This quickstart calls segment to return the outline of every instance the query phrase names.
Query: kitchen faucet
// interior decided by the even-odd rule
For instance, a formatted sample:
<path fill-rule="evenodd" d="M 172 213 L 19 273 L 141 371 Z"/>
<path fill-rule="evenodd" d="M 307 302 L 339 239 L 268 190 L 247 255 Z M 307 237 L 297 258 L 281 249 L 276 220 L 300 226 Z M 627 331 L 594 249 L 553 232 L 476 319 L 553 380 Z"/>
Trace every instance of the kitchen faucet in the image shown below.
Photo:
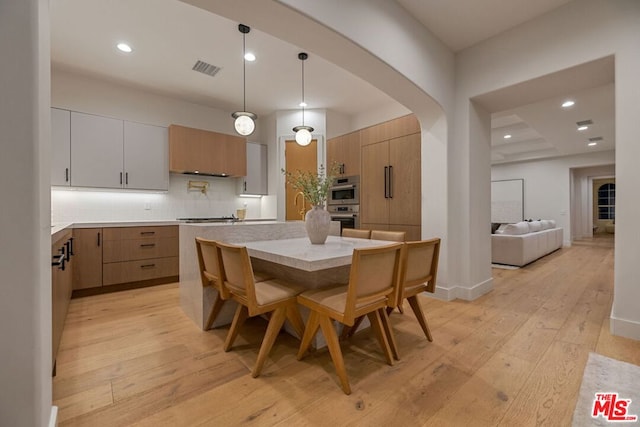
<path fill-rule="evenodd" d="M 298 206 L 298 196 L 302 196 L 302 207 L 299 211 L 302 220 L 306 219 L 305 218 L 306 209 L 305 202 L 304 193 L 300 191 L 301 192 L 296 193 L 294 200 L 294 206 Z"/>

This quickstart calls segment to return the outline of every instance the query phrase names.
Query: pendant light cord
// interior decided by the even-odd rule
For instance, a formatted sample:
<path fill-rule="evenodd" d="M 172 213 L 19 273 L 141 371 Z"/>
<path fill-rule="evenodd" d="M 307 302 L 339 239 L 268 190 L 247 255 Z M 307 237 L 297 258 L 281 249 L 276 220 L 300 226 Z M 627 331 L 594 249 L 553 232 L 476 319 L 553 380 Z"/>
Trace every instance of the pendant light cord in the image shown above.
<path fill-rule="evenodd" d="M 243 59 L 242 57 L 243 65 L 243 111 L 247 112 L 246 107 L 246 61 L 245 57 L 246 53 L 246 35 L 243 31 Z"/>
<path fill-rule="evenodd" d="M 304 78 L 304 64 L 305 60 L 301 60 L 302 66 L 302 126 L 306 125 L 305 124 L 305 92 L 304 87 L 305 89 Z"/>

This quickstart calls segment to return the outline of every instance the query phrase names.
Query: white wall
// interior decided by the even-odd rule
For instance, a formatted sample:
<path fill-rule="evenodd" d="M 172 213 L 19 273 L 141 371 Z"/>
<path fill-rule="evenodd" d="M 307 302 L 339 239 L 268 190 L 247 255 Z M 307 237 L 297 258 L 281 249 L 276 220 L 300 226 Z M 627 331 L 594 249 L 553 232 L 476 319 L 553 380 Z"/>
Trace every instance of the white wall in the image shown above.
<path fill-rule="evenodd" d="M 259 199 L 241 198 L 237 196 L 237 179 L 170 174 L 169 192 L 163 193 L 150 193 L 115 191 L 52 191 L 52 222 L 65 222 L 125 220 L 167 220 L 181 217 L 228 216 L 247 203 L 247 218 L 271 218 L 268 204 L 264 206 L 267 216 L 263 215 L 263 202 Z M 234 135 L 233 120 L 228 112 L 204 106 L 67 71 L 53 69 L 51 104 L 56 107 L 166 127 L 172 123 Z M 199 192 L 187 191 L 187 180 L 202 180 L 210 182 L 210 191 L 205 195 Z M 248 137 L 248 141 L 261 142 L 264 126 L 258 126 L 254 134 Z M 258 122 L 268 124 L 268 118 L 260 118 Z"/>
<path fill-rule="evenodd" d="M 611 164 L 615 161 L 615 151 L 606 151 L 579 155 L 495 165 L 491 169 L 491 180 L 524 179 L 524 219 L 551 219 L 556 221 L 556 226 L 564 228 L 563 237 L 565 246 L 570 246 L 573 239 L 572 234 L 572 220 L 573 214 L 571 206 L 572 193 L 571 186 L 571 169 Z"/>
<path fill-rule="evenodd" d="M 449 164 L 450 170 L 460 172 L 460 177 L 450 174 L 450 185 L 462 196 L 449 205 L 450 218 L 457 223 L 471 223 L 471 216 L 477 214 L 471 204 L 471 193 L 490 198 L 489 190 L 479 169 L 476 174 L 466 175 L 472 158 L 470 148 L 478 145 L 477 137 L 483 130 L 469 126 L 469 100 L 477 96 L 610 55 L 615 55 L 615 89 L 617 213 L 616 222 L 614 303 L 611 318 L 611 329 L 616 334 L 640 339 L 640 287 L 634 277 L 640 252 L 636 236 L 640 234 L 640 201 L 635 193 L 640 176 L 637 160 L 640 156 L 640 145 L 636 142 L 640 131 L 640 122 L 637 118 L 637 101 L 640 97 L 640 85 L 637 78 L 640 73 L 640 57 L 637 46 L 640 35 L 640 3 L 636 0 L 582 0 L 571 2 L 553 12 L 515 28 L 459 53 L 456 58 L 456 106 L 454 142 Z M 488 254 L 484 254 L 471 242 L 490 238 L 483 228 L 469 231 L 477 238 L 462 239 L 454 250 L 465 254 L 468 246 L 475 265 L 489 263 Z"/>
<path fill-rule="evenodd" d="M 2 132 L 2 154 L 0 158 L 0 237 L 0 275 L 2 282 L 0 289 L 0 426 L 43 426 L 48 424 L 52 413 L 51 364 L 51 286 L 49 206 L 49 184 L 50 124 L 49 101 L 50 80 L 49 63 L 49 2 L 45 0 L 24 0 L 16 2 L 2 1 L 0 8 L 0 54 L 3 59 L 0 69 L 0 128 Z"/>

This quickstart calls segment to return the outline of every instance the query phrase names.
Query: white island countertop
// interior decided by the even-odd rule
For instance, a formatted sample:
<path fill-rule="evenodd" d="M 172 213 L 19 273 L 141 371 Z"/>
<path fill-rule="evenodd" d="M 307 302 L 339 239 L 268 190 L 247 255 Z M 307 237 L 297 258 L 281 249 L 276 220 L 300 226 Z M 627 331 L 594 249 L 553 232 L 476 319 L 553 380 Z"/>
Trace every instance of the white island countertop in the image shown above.
<path fill-rule="evenodd" d="M 312 244 L 307 237 L 287 239 L 245 242 L 250 256 L 285 266 L 307 271 L 317 271 L 350 265 L 354 249 L 377 247 L 388 245 L 394 242 L 376 240 L 328 236 L 325 244 Z"/>

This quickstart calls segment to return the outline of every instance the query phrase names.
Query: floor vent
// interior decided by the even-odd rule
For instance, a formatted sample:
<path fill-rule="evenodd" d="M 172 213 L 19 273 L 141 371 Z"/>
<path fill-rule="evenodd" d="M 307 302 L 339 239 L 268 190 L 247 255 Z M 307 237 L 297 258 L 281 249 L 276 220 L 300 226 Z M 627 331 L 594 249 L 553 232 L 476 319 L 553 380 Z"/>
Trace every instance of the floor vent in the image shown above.
<path fill-rule="evenodd" d="M 197 60 L 197 61 L 193 67 L 192 70 L 214 77 L 222 68 L 205 62 L 200 60 Z"/>

